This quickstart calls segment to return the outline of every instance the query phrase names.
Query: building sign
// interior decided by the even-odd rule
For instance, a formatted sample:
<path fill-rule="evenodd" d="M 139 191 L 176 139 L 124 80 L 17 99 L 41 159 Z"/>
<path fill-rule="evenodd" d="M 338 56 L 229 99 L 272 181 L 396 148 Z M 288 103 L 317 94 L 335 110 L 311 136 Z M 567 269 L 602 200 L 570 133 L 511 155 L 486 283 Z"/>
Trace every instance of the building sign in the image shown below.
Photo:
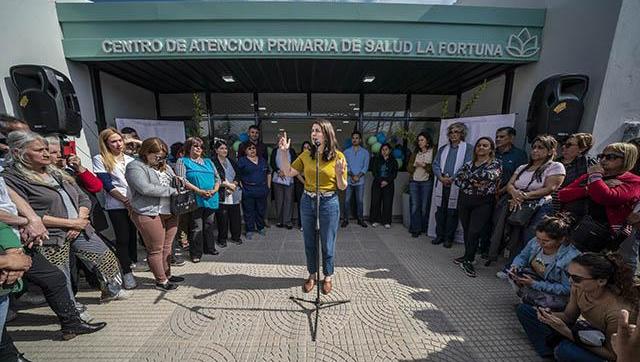
<path fill-rule="evenodd" d="M 539 51 L 537 35 L 531 35 L 528 29 L 523 28 L 517 33 L 512 34 L 502 42 L 446 41 L 440 41 L 428 39 L 414 40 L 367 38 L 317 38 L 281 37 L 267 38 L 246 37 L 170 38 L 106 39 L 101 42 L 101 56 L 124 56 L 169 55 L 222 57 L 237 56 L 302 56 L 306 55 L 323 56 L 378 56 L 440 58 L 498 59 L 513 58 L 525 59 L 537 56 Z"/>

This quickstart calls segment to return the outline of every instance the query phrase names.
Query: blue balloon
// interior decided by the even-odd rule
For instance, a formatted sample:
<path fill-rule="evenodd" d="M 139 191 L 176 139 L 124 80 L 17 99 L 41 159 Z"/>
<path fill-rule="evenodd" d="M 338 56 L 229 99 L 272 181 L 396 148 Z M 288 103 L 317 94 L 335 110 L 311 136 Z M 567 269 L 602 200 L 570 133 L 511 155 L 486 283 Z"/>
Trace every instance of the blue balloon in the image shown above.
<path fill-rule="evenodd" d="M 239 136 L 239 140 L 244 143 L 245 141 L 246 143 L 249 139 L 249 137 L 247 133 L 246 132 L 242 132 Z"/>
<path fill-rule="evenodd" d="M 345 140 L 343 146 L 344 146 L 343 150 L 345 150 L 351 147 L 352 146 L 352 142 L 350 138 L 346 139 Z"/>
<path fill-rule="evenodd" d="M 393 157 L 397 159 L 403 159 L 404 157 L 404 155 L 402 149 L 399 148 L 395 148 L 393 151 Z"/>
<path fill-rule="evenodd" d="M 386 137 L 384 133 L 383 132 L 379 132 L 376 136 L 378 142 L 382 144 L 384 144 L 386 141 Z"/>

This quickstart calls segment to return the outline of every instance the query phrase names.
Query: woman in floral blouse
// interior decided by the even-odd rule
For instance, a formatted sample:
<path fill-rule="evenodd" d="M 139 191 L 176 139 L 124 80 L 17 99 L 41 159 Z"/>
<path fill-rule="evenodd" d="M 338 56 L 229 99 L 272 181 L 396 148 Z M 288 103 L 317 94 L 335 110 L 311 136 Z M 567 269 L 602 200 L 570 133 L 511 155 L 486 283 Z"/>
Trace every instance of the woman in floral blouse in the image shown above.
<path fill-rule="evenodd" d="M 465 252 L 464 256 L 454 259 L 454 263 L 459 264 L 468 276 L 477 277 L 473 265 L 482 230 L 485 224 L 490 222 L 502 171 L 500 163 L 495 157 L 495 143 L 490 137 L 480 137 L 476 143 L 472 160 L 461 167 L 455 178 L 455 183 L 460 189 L 460 194 L 458 202 L 458 211 L 464 234 Z"/>

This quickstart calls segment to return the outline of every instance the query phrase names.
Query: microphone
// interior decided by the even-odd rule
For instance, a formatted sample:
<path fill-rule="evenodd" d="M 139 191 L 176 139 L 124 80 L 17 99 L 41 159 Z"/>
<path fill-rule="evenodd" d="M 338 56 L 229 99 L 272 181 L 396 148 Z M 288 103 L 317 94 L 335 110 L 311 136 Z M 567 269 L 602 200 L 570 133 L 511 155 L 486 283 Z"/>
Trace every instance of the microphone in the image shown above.
<path fill-rule="evenodd" d="M 319 140 L 315 139 L 314 138 L 313 143 L 316 147 L 319 147 L 321 143 Z"/>

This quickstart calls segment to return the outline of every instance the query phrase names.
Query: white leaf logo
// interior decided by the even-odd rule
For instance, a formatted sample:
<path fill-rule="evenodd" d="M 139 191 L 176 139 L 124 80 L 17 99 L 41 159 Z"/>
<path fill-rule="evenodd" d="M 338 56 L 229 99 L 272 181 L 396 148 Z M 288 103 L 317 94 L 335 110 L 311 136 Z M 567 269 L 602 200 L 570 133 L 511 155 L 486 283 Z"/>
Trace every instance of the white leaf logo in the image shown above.
<path fill-rule="evenodd" d="M 510 34 L 506 50 L 510 55 L 514 57 L 521 58 L 530 57 L 534 55 L 539 51 L 538 40 L 538 36 L 531 36 L 531 35 L 527 28 L 523 28 L 518 34 Z"/>

